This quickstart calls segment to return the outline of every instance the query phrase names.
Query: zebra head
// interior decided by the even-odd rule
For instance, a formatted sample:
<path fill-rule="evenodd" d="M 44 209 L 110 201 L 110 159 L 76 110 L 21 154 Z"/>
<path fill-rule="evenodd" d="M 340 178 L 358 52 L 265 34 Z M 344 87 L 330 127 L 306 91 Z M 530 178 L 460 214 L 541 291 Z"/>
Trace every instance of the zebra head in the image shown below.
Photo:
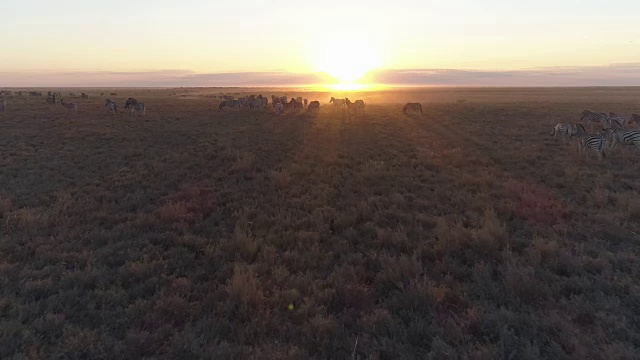
<path fill-rule="evenodd" d="M 580 120 L 583 121 L 585 117 L 589 116 L 589 115 L 591 112 L 587 110 L 584 110 L 581 114 Z"/>

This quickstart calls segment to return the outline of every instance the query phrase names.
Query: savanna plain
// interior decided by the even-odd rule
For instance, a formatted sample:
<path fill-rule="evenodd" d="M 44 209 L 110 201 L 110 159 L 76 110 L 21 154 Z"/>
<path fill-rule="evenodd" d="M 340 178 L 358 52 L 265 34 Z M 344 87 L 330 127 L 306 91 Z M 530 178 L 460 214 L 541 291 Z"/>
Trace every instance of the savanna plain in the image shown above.
<path fill-rule="evenodd" d="M 640 112 L 640 88 L 504 89 L 402 89 L 343 94 L 294 89 L 58 89 L 66 100 L 78 103 L 78 113 L 27 95 L 6 97 L 8 110 L 0 114 L 0 359 L 137 359 L 141 358 L 282 359 L 635 359 L 640 352 L 640 153 L 620 144 L 601 161 L 594 153 L 578 154 L 576 140 L 564 142 L 549 135 L 557 122 L 577 122 L 583 109 L 629 115 Z M 277 117 L 269 105 L 264 113 L 218 109 L 220 94 L 305 97 L 322 102 L 319 114 L 293 110 Z M 129 95 L 147 104 L 147 116 L 111 115 L 103 109 L 106 97 L 118 102 L 121 111 Z M 328 102 L 331 95 L 365 100 L 365 110 L 356 114 L 333 109 Z M 421 101 L 425 114 L 402 114 L 402 104 Z M 69 91 L 88 93 L 88 100 L 66 96 Z"/>

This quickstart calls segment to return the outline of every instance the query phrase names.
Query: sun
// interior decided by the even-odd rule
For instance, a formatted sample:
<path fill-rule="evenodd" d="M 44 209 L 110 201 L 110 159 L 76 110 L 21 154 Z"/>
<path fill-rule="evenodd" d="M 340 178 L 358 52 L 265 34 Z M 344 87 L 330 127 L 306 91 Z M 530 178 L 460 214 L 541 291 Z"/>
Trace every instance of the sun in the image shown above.
<path fill-rule="evenodd" d="M 357 84 L 370 72 L 381 65 L 380 57 L 377 49 L 368 42 L 366 37 L 354 36 L 347 36 L 343 35 L 326 36 L 314 52 L 313 59 L 317 71 L 325 73 L 335 80 L 340 85 L 345 87 Z"/>

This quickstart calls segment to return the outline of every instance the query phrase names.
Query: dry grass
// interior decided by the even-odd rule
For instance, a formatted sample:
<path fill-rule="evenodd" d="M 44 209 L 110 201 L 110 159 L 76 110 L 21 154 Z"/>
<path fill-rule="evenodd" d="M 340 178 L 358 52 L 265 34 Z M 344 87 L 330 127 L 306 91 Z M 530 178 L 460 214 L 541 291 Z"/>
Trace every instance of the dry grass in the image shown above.
<path fill-rule="evenodd" d="M 12 97 L 7 112 L 0 114 L 0 358 L 342 358 L 377 359 L 406 358 L 631 359 L 639 353 L 640 253 L 640 158 L 630 149 L 620 146 L 603 161 L 578 155 L 576 143 L 565 144 L 548 136 L 554 123 L 576 120 L 583 109 L 637 114 L 640 89 L 441 89 L 376 92 L 348 95 L 368 102 L 365 114 L 347 115 L 324 105 L 316 116 L 301 112 L 283 115 L 217 111 L 215 96 L 240 89 L 94 90 L 63 90 L 90 93 L 89 101 L 79 101 L 78 115 L 44 105 L 44 99 Z M 100 92 L 119 94 L 118 102 L 132 95 L 149 105 L 147 118 L 103 114 Z M 424 117 L 402 115 L 401 102 L 422 101 Z M 295 96 L 294 90 L 259 90 L 249 92 Z M 303 96 L 326 103 L 333 94 L 308 93 Z"/>

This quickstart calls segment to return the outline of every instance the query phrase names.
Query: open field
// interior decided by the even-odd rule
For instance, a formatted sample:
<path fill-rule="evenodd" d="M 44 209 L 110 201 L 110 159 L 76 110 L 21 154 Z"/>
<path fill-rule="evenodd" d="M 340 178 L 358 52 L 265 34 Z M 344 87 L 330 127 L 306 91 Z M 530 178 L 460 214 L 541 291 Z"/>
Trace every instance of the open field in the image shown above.
<path fill-rule="evenodd" d="M 640 112 L 640 88 L 594 88 L 590 89 L 445 89 L 380 91 L 347 96 L 367 101 L 365 114 L 350 115 L 329 108 L 329 93 L 300 94 L 323 104 L 317 116 L 302 112 L 285 114 L 219 111 L 211 96 L 244 91 L 240 89 L 117 89 L 118 97 L 108 96 L 112 90 L 89 90 L 90 100 L 72 99 L 79 104 L 78 114 L 44 104 L 44 98 L 12 96 L 0 121 L 0 358 L 136 359 L 142 357 L 236 359 L 396 359 L 401 358 L 468 359 L 634 359 L 640 351 L 640 155 L 620 145 L 602 161 L 577 154 L 577 143 L 565 144 L 549 135 L 555 123 L 577 121 L 582 110 L 611 111 L 627 116 Z M 123 108 L 128 95 L 148 104 L 147 117 L 110 116 L 102 108 L 105 97 L 113 98 Z M 422 101 L 424 116 L 404 116 L 400 110 L 405 101 Z M 296 96 L 296 90 L 259 90 L 250 93 Z"/>

